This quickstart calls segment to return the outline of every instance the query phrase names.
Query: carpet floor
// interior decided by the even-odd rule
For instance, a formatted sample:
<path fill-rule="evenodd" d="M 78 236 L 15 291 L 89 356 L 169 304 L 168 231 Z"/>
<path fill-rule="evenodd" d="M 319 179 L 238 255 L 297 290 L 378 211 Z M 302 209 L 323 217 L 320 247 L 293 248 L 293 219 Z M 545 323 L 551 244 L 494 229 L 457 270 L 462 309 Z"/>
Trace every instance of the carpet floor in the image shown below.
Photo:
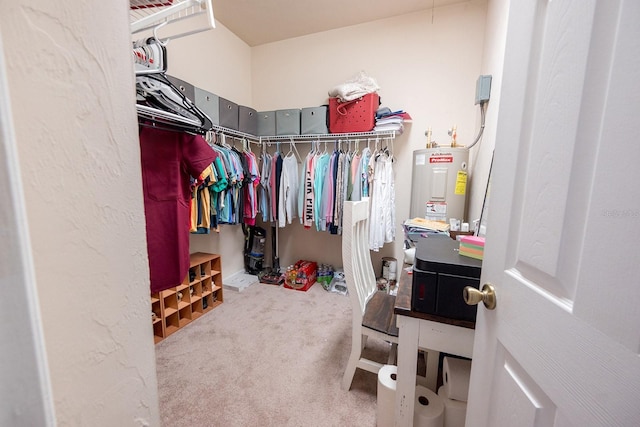
<path fill-rule="evenodd" d="M 376 403 L 377 375 L 357 369 L 350 391 L 342 391 L 340 384 L 351 346 L 351 308 L 349 297 L 325 291 L 318 283 L 305 292 L 292 290 L 279 286 L 256 284 L 239 293 L 224 289 L 224 303 L 156 345 L 156 355 L 161 417 L 164 427 L 235 426 L 353 426 L 372 427 L 376 425 Z M 389 343 L 370 339 L 365 350 L 367 356 L 382 363 L 386 362 Z"/>

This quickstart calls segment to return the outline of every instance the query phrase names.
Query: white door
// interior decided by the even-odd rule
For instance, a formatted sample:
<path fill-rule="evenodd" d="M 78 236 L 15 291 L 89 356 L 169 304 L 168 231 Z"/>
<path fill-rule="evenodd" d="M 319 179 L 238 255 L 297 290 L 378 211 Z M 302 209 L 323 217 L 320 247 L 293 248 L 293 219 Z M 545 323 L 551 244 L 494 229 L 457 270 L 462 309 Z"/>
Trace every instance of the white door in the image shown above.
<path fill-rule="evenodd" d="M 500 427 L 549 426 L 640 426 L 640 0 L 517 0 L 510 7 L 491 193 L 491 201 L 482 281 L 495 285 L 498 305 L 493 312 L 479 305 L 466 426 Z"/>

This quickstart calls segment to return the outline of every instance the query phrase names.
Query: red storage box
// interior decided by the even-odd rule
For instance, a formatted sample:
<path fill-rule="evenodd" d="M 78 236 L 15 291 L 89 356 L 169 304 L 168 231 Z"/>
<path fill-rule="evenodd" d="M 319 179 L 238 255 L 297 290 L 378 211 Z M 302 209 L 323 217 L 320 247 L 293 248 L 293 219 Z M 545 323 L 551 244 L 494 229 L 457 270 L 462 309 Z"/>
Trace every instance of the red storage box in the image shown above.
<path fill-rule="evenodd" d="M 370 93 L 352 101 L 342 102 L 337 98 L 329 98 L 329 129 L 331 133 L 340 133 L 367 132 L 373 130 L 375 123 L 375 113 L 379 106 L 379 95 L 376 93 Z"/>
<path fill-rule="evenodd" d="M 292 266 L 288 268 L 284 275 L 285 279 L 284 286 L 286 288 L 303 291 L 307 291 L 316 281 L 317 277 L 317 263 L 315 262 L 300 260 Z"/>

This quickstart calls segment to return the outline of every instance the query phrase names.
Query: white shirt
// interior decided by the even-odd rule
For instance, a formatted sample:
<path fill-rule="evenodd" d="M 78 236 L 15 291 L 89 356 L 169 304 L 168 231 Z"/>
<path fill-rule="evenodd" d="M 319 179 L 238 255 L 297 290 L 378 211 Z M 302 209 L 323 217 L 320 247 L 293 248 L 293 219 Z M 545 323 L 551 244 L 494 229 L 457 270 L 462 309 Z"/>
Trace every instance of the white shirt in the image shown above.
<path fill-rule="evenodd" d="M 279 227 L 285 227 L 286 223 L 291 224 L 293 218 L 297 217 L 298 193 L 299 178 L 298 171 L 298 165 L 296 157 L 290 153 L 283 158 L 282 169 L 280 184 L 278 214 Z"/>

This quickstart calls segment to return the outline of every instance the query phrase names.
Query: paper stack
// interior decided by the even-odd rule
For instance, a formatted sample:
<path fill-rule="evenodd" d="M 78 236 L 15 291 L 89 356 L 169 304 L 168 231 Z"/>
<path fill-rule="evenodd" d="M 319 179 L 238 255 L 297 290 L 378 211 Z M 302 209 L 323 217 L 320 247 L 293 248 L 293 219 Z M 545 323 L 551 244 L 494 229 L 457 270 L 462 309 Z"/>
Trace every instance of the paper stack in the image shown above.
<path fill-rule="evenodd" d="M 441 234 L 446 235 L 449 228 L 449 224 L 439 221 L 428 220 L 423 218 L 416 217 L 416 218 L 406 220 L 403 224 L 404 232 L 406 238 L 412 241 L 416 241 L 420 238 L 435 234 Z"/>
<path fill-rule="evenodd" d="M 481 260 L 483 259 L 483 254 L 485 242 L 485 237 L 469 236 L 463 236 L 460 240 L 459 252 L 461 256 L 462 255 Z"/>
<path fill-rule="evenodd" d="M 381 107 L 376 113 L 376 122 L 373 131 L 395 131 L 401 134 L 404 129 L 404 120 L 411 120 L 411 116 L 407 113 L 401 110 L 397 111 L 392 111 L 386 107 Z"/>
<path fill-rule="evenodd" d="M 428 220 L 428 219 L 416 217 L 416 218 L 406 220 L 404 224 L 405 228 L 416 230 L 414 229 L 418 229 L 425 231 L 430 230 L 443 232 L 449 230 L 449 224 L 441 221 Z"/>

